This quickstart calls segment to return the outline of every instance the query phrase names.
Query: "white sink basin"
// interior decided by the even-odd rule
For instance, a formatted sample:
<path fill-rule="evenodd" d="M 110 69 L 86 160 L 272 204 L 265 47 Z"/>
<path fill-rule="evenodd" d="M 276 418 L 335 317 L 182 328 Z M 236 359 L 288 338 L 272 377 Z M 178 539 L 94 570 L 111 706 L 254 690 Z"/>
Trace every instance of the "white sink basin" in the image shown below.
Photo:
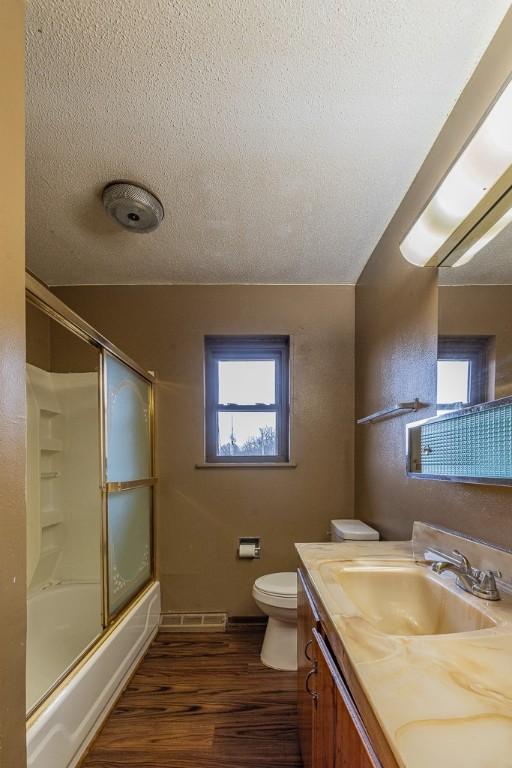
<path fill-rule="evenodd" d="M 495 622 L 474 604 L 475 599 L 469 599 L 453 591 L 426 567 L 418 565 L 391 565 L 387 566 L 335 563 L 324 563 L 320 568 L 321 574 L 334 597 L 340 597 L 339 588 L 366 621 L 381 632 L 392 635 L 410 636 L 415 635 L 436 635 L 475 631 L 495 626 Z"/>

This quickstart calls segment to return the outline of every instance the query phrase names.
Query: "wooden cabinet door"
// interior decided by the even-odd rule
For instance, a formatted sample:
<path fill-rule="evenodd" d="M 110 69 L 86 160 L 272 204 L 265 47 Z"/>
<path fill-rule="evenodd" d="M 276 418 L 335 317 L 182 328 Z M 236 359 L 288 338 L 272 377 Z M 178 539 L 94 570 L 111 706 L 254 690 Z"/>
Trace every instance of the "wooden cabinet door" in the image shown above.
<path fill-rule="evenodd" d="M 298 631 L 297 635 L 298 641 L 297 653 L 298 669 L 297 677 L 298 691 L 298 717 L 299 739 L 304 768 L 312 768 L 313 701 L 312 695 L 308 692 L 308 688 L 314 667 L 313 654 L 313 629 L 320 629 L 320 624 L 318 615 L 309 591 L 299 569 L 298 574 Z"/>
<path fill-rule="evenodd" d="M 313 761 L 312 768 L 381 768 L 363 724 L 344 681 L 323 639 L 315 629 L 313 633 L 313 650 L 316 666 L 315 682 L 312 687 L 314 691 L 313 722 Z"/>

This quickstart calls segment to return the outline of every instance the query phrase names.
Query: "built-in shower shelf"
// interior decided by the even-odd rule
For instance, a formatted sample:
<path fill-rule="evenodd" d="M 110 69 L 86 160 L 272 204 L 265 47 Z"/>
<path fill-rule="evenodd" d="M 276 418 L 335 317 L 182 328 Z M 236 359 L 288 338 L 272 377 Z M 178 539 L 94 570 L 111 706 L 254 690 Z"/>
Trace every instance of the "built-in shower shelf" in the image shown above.
<path fill-rule="evenodd" d="M 56 438 L 43 438 L 40 442 L 40 450 L 44 452 L 61 452 L 63 449 L 63 445 L 62 441 Z"/>
<path fill-rule="evenodd" d="M 41 548 L 36 569 L 35 570 L 31 582 L 32 587 L 36 586 L 40 586 L 51 581 L 54 577 L 54 572 L 62 554 L 62 547 L 49 543 Z"/>
<path fill-rule="evenodd" d="M 41 418 L 45 418 L 50 419 L 56 416 L 61 415 L 61 411 L 59 410 L 55 410 L 47 408 L 40 408 L 40 414 Z"/>
<path fill-rule="evenodd" d="M 58 558 L 62 552 L 62 547 L 57 545 L 50 545 L 42 548 L 40 554 L 40 559 L 44 559 L 47 560 L 51 558 Z"/>
<path fill-rule="evenodd" d="M 53 509 L 41 509 L 41 526 L 44 528 L 49 527 L 63 523 L 63 519 L 62 514 L 59 510 Z"/>
<path fill-rule="evenodd" d="M 54 471 L 50 471 L 52 472 L 41 472 L 41 479 L 54 479 L 60 477 L 60 472 Z"/>

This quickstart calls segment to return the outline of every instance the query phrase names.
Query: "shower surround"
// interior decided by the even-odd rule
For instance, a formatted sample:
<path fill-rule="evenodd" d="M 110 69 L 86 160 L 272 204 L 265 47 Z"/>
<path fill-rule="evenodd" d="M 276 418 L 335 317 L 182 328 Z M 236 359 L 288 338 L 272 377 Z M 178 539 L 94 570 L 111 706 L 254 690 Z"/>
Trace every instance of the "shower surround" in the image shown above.
<path fill-rule="evenodd" d="M 77 765 L 120 691 L 156 633 L 160 618 L 160 586 L 153 574 L 153 378 L 71 310 L 31 276 L 27 275 L 27 642 L 26 646 L 27 764 L 30 768 L 51 768 Z"/>

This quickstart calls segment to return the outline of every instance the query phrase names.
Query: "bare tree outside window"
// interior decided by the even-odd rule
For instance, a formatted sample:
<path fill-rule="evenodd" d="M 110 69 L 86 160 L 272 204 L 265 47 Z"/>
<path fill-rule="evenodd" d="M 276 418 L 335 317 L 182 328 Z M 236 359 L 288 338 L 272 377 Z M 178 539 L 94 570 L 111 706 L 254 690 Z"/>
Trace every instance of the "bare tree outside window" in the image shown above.
<path fill-rule="evenodd" d="M 255 455 L 274 456 L 276 453 L 276 434 L 275 429 L 271 426 L 259 427 L 259 435 L 249 437 L 242 445 L 238 445 L 236 436 L 233 431 L 230 436 L 230 441 L 221 445 L 219 449 L 219 455 L 226 456 L 238 456 L 243 455 L 250 456 Z"/>

